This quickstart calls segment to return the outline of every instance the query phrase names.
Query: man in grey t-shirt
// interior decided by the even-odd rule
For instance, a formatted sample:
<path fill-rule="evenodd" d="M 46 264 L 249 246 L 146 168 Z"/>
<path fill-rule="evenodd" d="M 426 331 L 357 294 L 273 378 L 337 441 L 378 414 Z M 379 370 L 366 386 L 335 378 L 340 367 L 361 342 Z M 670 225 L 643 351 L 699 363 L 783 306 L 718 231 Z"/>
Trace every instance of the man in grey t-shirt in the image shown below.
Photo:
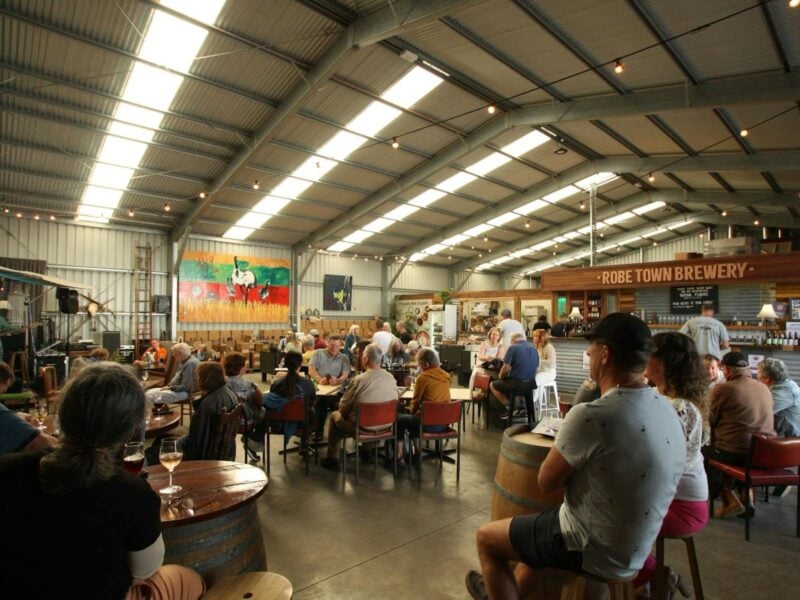
<path fill-rule="evenodd" d="M 729 337 L 725 324 L 714 318 L 715 310 L 713 303 L 704 303 L 701 309 L 701 316 L 692 318 L 681 327 L 680 332 L 693 338 L 700 355 L 710 354 L 718 359 L 722 358 L 722 350 L 729 348 Z"/>
<path fill-rule="evenodd" d="M 601 320 L 589 334 L 590 374 L 603 393 L 599 400 L 574 406 L 562 424 L 554 445 L 540 469 L 537 484 L 547 494 L 565 488 L 564 504 L 544 512 L 491 522 L 478 529 L 477 544 L 483 575 L 473 571 L 467 575 L 467 587 L 473 598 L 526 598 L 539 583 L 543 569 L 552 568 L 616 579 L 630 577 L 641 568 L 657 536 L 686 462 L 683 428 L 672 405 L 644 382 L 643 373 L 652 345 L 650 331 L 640 319 L 625 313 L 612 313 Z M 514 573 L 509 561 L 521 561 Z"/>
<path fill-rule="evenodd" d="M 524 328 L 520 322 L 512 318 L 511 309 L 503 308 L 500 313 L 502 318 L 498 325 L 498 326 L 502 333 L 502 340 L 504 348 L 509 348 L 512 343 L 511 338 L 514 333 L 521 333 L 525 337 L 526 333 Z"/>

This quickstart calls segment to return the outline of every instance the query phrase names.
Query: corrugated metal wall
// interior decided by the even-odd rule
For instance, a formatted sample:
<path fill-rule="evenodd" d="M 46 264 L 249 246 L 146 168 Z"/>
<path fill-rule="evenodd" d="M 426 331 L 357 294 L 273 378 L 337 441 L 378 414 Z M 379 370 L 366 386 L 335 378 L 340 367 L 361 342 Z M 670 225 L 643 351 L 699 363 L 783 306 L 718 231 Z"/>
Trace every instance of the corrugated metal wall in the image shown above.
<path fill-rule="evenodd" d="M 381 314 L 381 272 L 384 262 L 371 259 L 355 259 L 330 255 L 318 254 L 314 258 L 300 283 L 298 304 L 301 314 L 308 308 L 319 309 L 323 317 L 352 319 L 367 318 Z M 324 311 L 322 303 L 324 275 L 341 275 L 353 277 L 352 311 L 348 312 L 336 311 Z M 304 265 L 308 258 L 305 254 L 299 262 Z"/>
<path fill-rule="evenodd" d="M 751 284 L 749 285 L 718 285 L 719 297 L 719 306 L 717 312 L 717 317 L 724 321 L 733 320 L 735 316 L 738 320 L 757 322 L 757 315 L 764 302 L 771 302 L 775 300 L 775 284 Z M 642 308 L 646 309 L 648 318 L 652 317 L 653 313 L 660 315 L 670 314 L 670 288 L 644 288 L 636 290 L 635 297 L 635 305 L 637 309 Z"/>
<path fill-rule="evenodd" d="M 443 267 L 433 267 L 410 263 L 403 269 L 398 279 L 394 283 L 391 289 L 392 294 L 415 293 L 431 291 L 438 291 L 449 288 L 449 284 L 448 269 Z M 400 267 L 402 263 L 392 263 L 388 265 L 389 273 L 389 281 L 392 280 Z"/>
<path fill-rule="evenodd" d="M 457 290 L 464 280 L 467 279 L 465 284 L 459 290 L 464 292 L 471 291 L 486 291 L 502 289 L 505 282 L 499 274 L 483 273 L 476 273 L 468 278 L 469 272 L 455 272 L 455 287 Z"/>
<path fill-rule="evenodd" d="M 92 322 L 80 314 L 69 318 L 59 313 L 54 289 L 46 290 L 42 317 L 52 317 L 56 324 L 56 334 L 61 340 L 74 330 L 73 339 L 99 339 L 103 331 L 120 331 L 124 344 L 132 338 L 132 311 L 131 272 L 134 245 L 150 243 L 153 248 L 154 294 L 169 294 L 167 274 L 167 238 L 163 234 L 132 229 L 109 228 L 69 222 L 57 222 L 0 218 L 0 255 L 17 258 L 34 258 L 47 261 L 47 274 L 90 285 L 87 295 L 101 302 L 108 302 L 108 308 L 116 314 L 100 314 Z M 166 328 L 166 316 L 156 314 L 153 327 L 157 333 Z M 86 300 L 80 299 L 81 308 L 86 305 Z"/>
<path fill-rule="evenodd" d="M 560 392 L 574 393 L 588 375 L 588 371 L 583 369 L 583 354 L 589 345 L 587 341 L 579 339 L 550 338 L 556 350 L 557 365 L 556 376 L 556 381 Z"/>
<path fill-rule="evenodd" d="M 699 235 L 694 234 L 669 242 L 661 243 L 657 246 L 647 246 L 641 251 L 629 252 L 618 256 L 614 256 L 605 260 L 601 260 L 597 263 L 604 266 L 611 265 L 631 264 L 643 262 L 650 262 L 671 261 L 675 261 L 675 253 L 682 252 L 694 252 L 703 253 L 704 238 L 700 238 Z M 644 260 L 639 260 L 642 253 Z"/>

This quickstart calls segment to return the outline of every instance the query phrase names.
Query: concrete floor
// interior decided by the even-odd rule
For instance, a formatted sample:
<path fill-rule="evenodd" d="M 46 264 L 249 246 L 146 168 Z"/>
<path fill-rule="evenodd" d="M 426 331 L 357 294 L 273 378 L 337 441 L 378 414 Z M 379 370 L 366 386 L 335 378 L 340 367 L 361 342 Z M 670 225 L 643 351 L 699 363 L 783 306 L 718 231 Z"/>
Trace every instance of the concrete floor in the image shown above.
<path fill-rule="evenodd" d="M 290 454 L 286 466 L 278 455 L 279 437 L 274 437 L 271 475 L 268 489 L 258 503 L 270 570 L 282 574 L 292 582 L 297 600 L 409 598 L 458 599 L 470 598 L 463 583 L 466 572 L 478 565 L 474 539 L 476 528 L 490 520 L 492 490 L 501 432 L 487 431 L 468 423 L 462 442 L 461 481 L 457 486 L 454 466 L 425 460 L 421 482 L 415 472 L 402 470 L 396 480 L 382 467 L 362 466 L 360 484 L 355 487 L 352 461 L 348 461 L 348 475 L 330 472 L 312 464 L 306 477 L 301 456 Z M 696 540 L 705 595 L 709 599 L 800 598 L 800 539 L 794 537 L 795 491 L 784 498 L 771 498 L 769 503 L 758 502 L 757 517 L 752 521 L 751 542 L 744 542 L 744 520 L 712 520 Z M 687 578 L 691 579 L 682 542 L 667 542 L 667 562 Z"/>

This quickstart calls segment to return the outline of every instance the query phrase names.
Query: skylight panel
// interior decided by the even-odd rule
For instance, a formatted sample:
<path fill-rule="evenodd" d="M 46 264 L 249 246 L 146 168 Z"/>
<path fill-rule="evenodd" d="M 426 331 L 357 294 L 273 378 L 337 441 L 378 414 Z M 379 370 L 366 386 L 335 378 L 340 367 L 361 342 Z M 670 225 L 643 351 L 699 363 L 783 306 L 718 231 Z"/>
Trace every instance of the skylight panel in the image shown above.
<path fill-rule="evenodd" d="M 290 200 L 286 198 L 281 198 L 271 195 L 266 195 L 251 209 L 252 211 L 264 214 L 275 215 L 284 207 L 290 203 Z"/>
<path fill-rule="evenodd" d="M 434 89 L 444 80 L 442 78 L 421 67 L 415 66 L 405 75 L 382 94 L 381 98 L 398 106 L 405 108 L 410 108 Z"/>
<path fill-rule="evenodd" d="M 318 154 L 340 161 L 346 158 L 365 143 L 367 142 L 367 138 L 347 131 L 341 131 L 336 134 L 327 142 L 317 150 Z"/>
<path fill-rule="evenodd" d="M 235 225 L 245 228 L 253 229 L 253 230 L 261 227 L 269 220 L 270 216 L 262 213 L 248 212 L 239 219 Z"/>
<path fill-rule="evenodd" d="M 476 226 L 465 231 L 464 234 L 469 237 L 475 237 L 479 236 L 488 231 L 492 229 L 492 227 L 485 224 L 481 224 Z"/>
<path fill-rule="evenodd" d="M 274 188 L 272 189 L 271 194 L 276 196 L 293 199 L 297 198 L 301 194 L 312 185 L 312 182 L 306 181 L 292 177 L 287 177 Z"/>
<path fill-rule="evenodd" d="M 442 241 L 442 244 L 449 246 L 455 245 L 467 240 L 469 236 L 462 234 L 458 234 Z"/>
<path fill-rule="evenodd" d="M 343 242 L 344 241 L 355 244 L 360 243 L 374 234 L 368 231 L 362 230 L 358 230 L 343 238 Z"/>
<path fill-rule="evenodd" d="M 346 125 L 346 128 L 369 137 L 376 135 L 389 124 L 402 114 L 400 110 L 390 106 L 382 102 L 373 101 L 368 107 Z"/>
<path fill-rule="evenodd" d="M 209 25 L 214 24 L 221 9 L 226 0 L 203 0 L 201 3 L 196 0 L 160 0 L 160 4 Z"/>
<path fill-rule="evenodd" d="M 423 253 L 413 253 L 409 258 L 409 262 L 416 262 L 425 258 L 427 256 Z"/>
<path fill-rule="evenodd" d="M 616 174 L 608 172 L 601 172 L 583 179 L 575 183 L 575 185 L 584 190 L 588 190 L 593 183 L 597 188 L 618 178 Z"/>
<path fill-rule="evenodd" d="M 164 110 L 168 109 L 184 79 L 180 75 L 141 63 L 135 63 L 122 96 L 124 100 L 159 110 Z"/>
<path fill-rule="evenodd" d="M 346 250 L 353 246 L 354 244 L 342 241 L 339 241 L 328 247 L 327 251 L 334 252 L 341 252 Z"/>
<path fill-rule="evenodd" d="M 96 163 L 89 179 L 89 185 L 118 189 L 124 189 L 127 185 L 134 171 L 133 169 L 106 164 Z"/>
<path fill-rule="evenodd" d="M 490 260 L 491 264 L 498 265 L 503 264 L 510 261 L 515 259 L 511 256 L 504 256 L 498 258 L 491 261 Z"/>
<path fill-rule="evenodd" d="M 681 228 L 691 224 L 694 223 L 694 219 L 689 218 L 687 221 L 667 226 L 666 229 L 671 230 Z"/>
<path fill-rule="evenodd" d="M 87 205 L 98 209 L 103 208 L 114 209 L 117 205 L 122 194 L 122 190 L 95 187 L 90 185 L 87 189 L 84 198 Z M 107 216 L 111 216 L 110 211 Z"/>
<path fill-rule="evenodd" d="M 424 208 L 446 195 L 446 193 L 436 189 L 429 189 L 415 197 L 407 204 L 414 206 Z"/>
<path fill-rule="evenodd" d="M 511 161 L 511 158 L 500 153 L 495 152 L 480 160 L 470 166 L 466 167 L 466 171 L 478 176 L 483 176 L 490 172 Z"/>
<path fill-rule="evenodd" d="M 523 214 L 528 215 L 541 209 L 549 205 L 548 203 L 540 199 L 537 199 L 517 209 L 517 211 Z"/>
<path fill-rule="evenodd" d="M 666 205 L 665 202 L 659 201 L 655 201 L 638 208 L 632 210 L 632 212 L 638 215 L 645 214 L 654 210 L 660 209 Z"/>
<path fill-rule="evenodd" d="M 206 31 L 184 20 L 161 11 L 155 11 L 138 55 L 142 59 L 164 66 L 177 71 L 188 72 L 207 34 Z"/>
<path fill-rule="evenodd" d="M 419 208 L 406 204 L 404 205 L 400 205 L 384 215 L 387 218 L 397 221 L 401 221 L 412 214 L 418 212 Z"/>
<path fill-rule="evenodd" d="M 104 140 L 102 149 L 97 159 L 102 162 L 134 168 L 138 166 L 147 147 L 146 144 L 119 138 L 115 136 L 106 136 Z"/>
<path fill-rule="evenodd" d="M 238 226 L 231 226 L 225 233 L 222 237 L 228 239 L 243 240 L 247 238 L 255 231 L 254 229 Z"/>
<path fill-rule="evenodd" d="M 484 270 L 492 268 L 493 265 L 491 263 L 487 262 L 488 263 L 484 263 L 476 267 L 475 270 Z"/>
<path fill-rule="evenodd" d="M 477 179 L 476 176 L 466 172 L 460 172 L 445 180 L 436 186 L 437 189 L 447 192 L 453 192 Z"/>
<path fill-rule="evenodd" d="M 531 249 L 523 249 L 514 252 L 510 255 L 516 258 L 521 258 L 526 256 L 531 253 Z"/>
<path fill-rule="evenodd" d="M 632 212 L 627 211 L 611 217 L 604 220 L 604 223 L 608 225 L 615 225 L 621 223 L 630 219 L 635 216 Z"/>
<path fill-rule="evenodd" d="M 544 196 L 543 199 L 551 203 L 555 203 L 576 193 L 580 191 L 578 188 L 573 185 L 569 185 L 556 191 L 551 193 Z"/>
<path fill-rule="evenodd" d="M 292 172 L 292 176 L 302 179 L 313 181 L 318 181 L 339 163 L 326 158 L 311 156 L 299 167 Z"/>
<path fill-rule="evenodd" d="M 423 250 L 422 249 L 422 254 L 429 255 L 434 255 L 442 250 L 447 247 L 441 243 L 437 243 Z"/>
<path fill-rule="evenodd" d="M 374 233 L 378 233 L 382 231 L 396 222 L 388 218 L 380 217 L 381 218 L 376 218 L 373 222 L 367 225 L 362 228 L 366 231 Z"/>
<path fill-rule="evenodd" d="M 502 148 L 503 152 L 512 156 L 518 157 L 530 151 L 544 143 L 550 140 L 550 138 L 537 130 L 533 130 L 515 141 L 510 143 Z"/>
<path fill-rule="evenodd" d="M 554 242 L 547 240 L 549 241 L 545 241 L 537 243 L 530 247 L 531 250 L 536 251 L 540 251 L 548 248 L 553 245 L 554 245 Z"/>
<path fill-rule="evenodd" d="M 520 217 L 521 216 L 513 212 L 509 212 L 494 218 L 487 223 L 495 227 L 499 227 L 503 225 Z"/>
<path fill-rule="evenodd" d="M 150 130 L 159 128 L 163 117 L 162 113 L 122 102 L 117 107 L 114 118 L 116 119 L 109 128 L 109 132 L 147 142 L 152 139 L 154 132 Z"/>

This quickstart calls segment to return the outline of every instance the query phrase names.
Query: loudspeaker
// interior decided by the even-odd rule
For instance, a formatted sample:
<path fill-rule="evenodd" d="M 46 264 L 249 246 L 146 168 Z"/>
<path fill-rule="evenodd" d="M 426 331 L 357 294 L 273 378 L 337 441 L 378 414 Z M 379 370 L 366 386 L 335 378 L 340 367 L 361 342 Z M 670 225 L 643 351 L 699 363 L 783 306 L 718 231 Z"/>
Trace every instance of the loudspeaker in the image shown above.
<path fill-rule="evenodd" d="M 58 299 L 59 311 L 64 314 L 76 314 L 79 309 L 78 294 L 77 290 L 59 287 L 56 291 L 56 298 Z"/>
<path fill-rule="evenodd" d="M 168 295 L 153 295 L 152 298 L 152 308 L 153 312 L 158 313 L 171 314 L 171 297 Z"/>
<path fill-rule="evenodd" d="M 118 331 L 106 331 L 102 333 L 102 346 L 112 354 L 118 350 L 121 344 L 121 333 Z"/>

